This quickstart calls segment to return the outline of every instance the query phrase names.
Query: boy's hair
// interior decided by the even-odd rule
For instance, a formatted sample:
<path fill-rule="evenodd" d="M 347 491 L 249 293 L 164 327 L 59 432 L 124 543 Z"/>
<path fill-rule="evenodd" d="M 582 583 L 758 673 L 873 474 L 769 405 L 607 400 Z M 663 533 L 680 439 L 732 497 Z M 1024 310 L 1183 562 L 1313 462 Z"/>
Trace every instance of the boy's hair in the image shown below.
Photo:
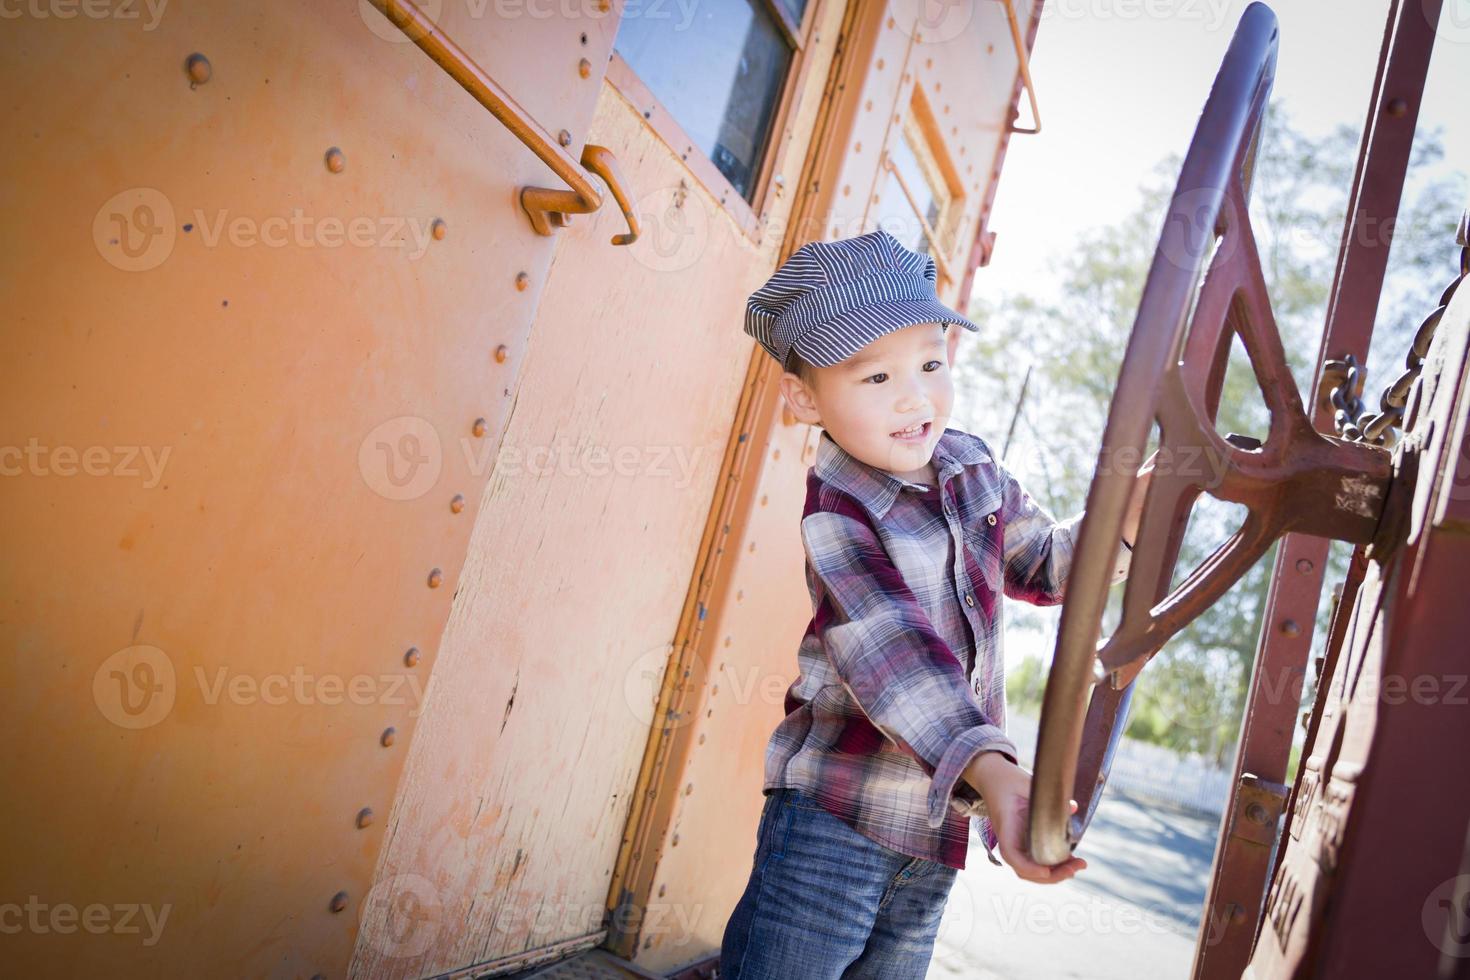
<path fill-rule="evenodd" d="M 797 375 L 804 383 L 811 384 L 813 377 L 814 366 L 801 357 L 794 348 L 788 354 L 784 367 L 785 371 Z"/>
<path fill-rule="evenodd" d="M 815 367 L 803 358 L 793 347 L 788 354 L 783 369 L 787 372 L 795 374 L 805 383 L 811 384 Z M 950 325 L 947 321 L 940 323 L 942 333 L 946 333 Z"/>

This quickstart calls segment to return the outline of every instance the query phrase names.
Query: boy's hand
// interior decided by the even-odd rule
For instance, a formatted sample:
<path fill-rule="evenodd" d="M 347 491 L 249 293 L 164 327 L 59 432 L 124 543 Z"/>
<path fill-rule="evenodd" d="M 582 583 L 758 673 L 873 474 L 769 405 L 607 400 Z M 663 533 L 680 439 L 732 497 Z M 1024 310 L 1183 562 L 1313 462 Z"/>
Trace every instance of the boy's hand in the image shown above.
<path fill-rule="evenodd" d="M 975 758 L 961 776 L 984 798 L 999 844 L 1000 856 L 1021 879 L 1041 883 L 1057 883 L 1068 879 L 1087 866 L 1086 860 L 1074 856 L 1057 865 L 1049 866 L 1034 862 L 1021 847 L 1029 814 L 1029 797 L 1031 786 L 1031 773 L 996 751 L 985 751 Z M 1076 810 L 1076 801 L 1071 801 L 1072 813 Z"/>

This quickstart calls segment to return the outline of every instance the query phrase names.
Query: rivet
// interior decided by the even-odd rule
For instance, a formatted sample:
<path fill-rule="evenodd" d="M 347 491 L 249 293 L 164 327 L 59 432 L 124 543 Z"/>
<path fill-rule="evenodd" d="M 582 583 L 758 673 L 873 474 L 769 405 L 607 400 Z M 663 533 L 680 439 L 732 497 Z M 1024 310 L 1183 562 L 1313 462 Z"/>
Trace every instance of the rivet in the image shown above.
<path fill-rule="evenodd" d="M 385 747 L 391 746 L 394 742 L 396 737 L 396 732 L 395 728 L 390 726 L 384 730 L 380 738 L 380 743 Z"/>
<path fill-rule="evenodd" d="M 478 438 L 485 435 L 487 427 L 487 421 L 482 417 L 476 419 L 472 425 L 472 434 Z"/>
<path fill-rule="evenodd" d="M 451 499 L 450 506 L 451 512 L 457 514 L 463 511 L 465 504 L 465 497 L 461 494 L 457 494 Z"/>
<path fill-rule="evenodd" d="M 447 232 L 447 224 L 442 218 L 435 218 L 431 224 L 431 233 L 434 240 L 443 240 Z"/>
<path fill-rule="evenodd" d="M 1259 802 L 1251 802 L 1247 808 L 1247 817 L 1255 823 L 1264 825 L 1268 820 L 1268 813 L 1265 807 Z"/>
<path fill-rule="evenodd" d="M 418 647 L 412 646 L 405 652 L 403 660 L 406 666 L 413 667 L 419 663 L 421 658 L 421 653 Z"/>
<path fill-rule="evenodd" d="M 190 54 L 186 59 L 184 66 L 191 83 L 191 88 L 207 83 L 212 77 L 212 66 L 208 58 L 201 53 L 196 52 Z"/>
<path fill-rule="evenodd" d="M 1408 106 L 1406 100 L 1400 97 L 1389 101 L 1386 110 L 1389 115 L 1397 118 L 1402 117 L 1408 112 Z"/>
<path fill-rule="evenodd" d="M 334 913 L 340 913 L 346 908 L 348 897 L 347 891 L 340 891 L 332 897 L 329 906 L 330 910 Z"/>
<path fill-rule="evenodd" d="M 568 130 L 563 129 L 558 132 L 558 142 L 562 147 L 570 146 L 572 141 L 572 136 Z"/>
<path fill-rule="evenodd" d="M 373 821 L 373 812 L 371 808 L 365 807 L 358 812 L 356 819 L 356 825 L 359 829 L 368 827 Z"/>
<path fill-rule="evenodd" d="M 442 584 L 443 578 L 442 570 L 436 567 L 432 569 L 428 576 L 427 583 L 430 588 L 437 588 Z"/>
<path fill-rule="evenodd" d="M 1292 619 L 1287 619 L 1282 622 L 1280 627 L 1281 633 L 1288 637 L 1298 637 L 1301 633 L 1301 628 L 1297 622 Z"/>
<path fill-rule="evenodd" d="M 1310 573 L 1314 567 L 1314 563 L 1309 559 L 1305 558 L 1297 559 L 1296 568 L 1299 573 L 1306 574 Z"/>
<path fill-rule="evenodd" d="M 497 346 L 494 355 L 495 361 L 498 363 L 504 363 L 508 357 L 508 347 L 503 344 Z"/>
<path fill-rule="evenodd" d="M 515 286 L 518 291 L 525 291 L 529 285 L 529 275 L 525 272 L 519 272 L 515 278 Z"/>
<path fill-rule="evenodd" d="M 333 173 L 341 173 L 345 168 L 345 157 L 342 151 L 336 147 L 330 147 L 325 155 L 325 162 L 328 170 Z"/>
<path fill-rule="evenodd" d="M 578 62 L 578 72 L 581 78 L 587 79 L 591 75 L 591 64 L 588 59 L 584 58 Z"/>

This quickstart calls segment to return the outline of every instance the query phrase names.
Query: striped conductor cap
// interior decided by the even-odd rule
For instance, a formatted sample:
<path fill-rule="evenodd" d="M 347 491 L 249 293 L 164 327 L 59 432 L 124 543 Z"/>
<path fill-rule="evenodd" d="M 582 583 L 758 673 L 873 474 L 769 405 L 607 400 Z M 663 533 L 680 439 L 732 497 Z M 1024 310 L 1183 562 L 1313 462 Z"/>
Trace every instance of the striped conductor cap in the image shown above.
<path fill-rule="evenodd" d="M 747 301 L 744 330 L 784 367 L 793 350 L 809 363 L 820 367 L 840 363 L 879 337 L 904 327 L 925 322 L 955 323 L 975 332 L 979 327 L 939 301 L 935 288 L 936 268 L 933 258 L 906 248 L 890 234 L 882 229 L 856 237 L 828 242 L 812 242 L 800 247 Z"/>

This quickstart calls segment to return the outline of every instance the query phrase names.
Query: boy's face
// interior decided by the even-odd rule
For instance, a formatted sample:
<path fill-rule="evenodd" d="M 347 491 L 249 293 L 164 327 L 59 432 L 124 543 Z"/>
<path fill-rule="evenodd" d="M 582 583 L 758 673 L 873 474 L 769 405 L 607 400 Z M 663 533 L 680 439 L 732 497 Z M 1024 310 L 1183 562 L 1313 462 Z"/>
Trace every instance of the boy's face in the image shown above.
<path fill-rule="evenodd" d="M 782 375 L 780 386 L 794 414 L 803 422 L 820 424 L 849 455 L 874 467 L 916 482 L 932 482 L 933 473 L 929 463 L 936 443 L 949 421 L 954 395 L 949 363 L 952 353 L 941 323 L 922 323 L 902 328 L 880 337 L 837 365 L 815 368 L 808 383 L 789 371 Z M 914 425 L 923 425 L 915 434 L 898 432 Z"/>

